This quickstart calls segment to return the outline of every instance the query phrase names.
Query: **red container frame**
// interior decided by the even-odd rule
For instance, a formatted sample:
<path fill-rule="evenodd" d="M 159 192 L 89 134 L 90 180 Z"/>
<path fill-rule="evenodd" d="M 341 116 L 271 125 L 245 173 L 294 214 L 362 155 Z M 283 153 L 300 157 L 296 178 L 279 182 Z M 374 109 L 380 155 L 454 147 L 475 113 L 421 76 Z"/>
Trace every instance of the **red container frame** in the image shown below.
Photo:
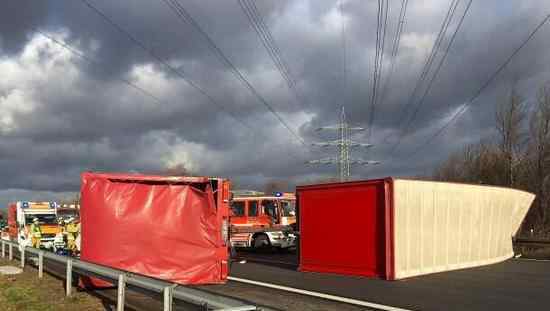
<path fill-rule="evenodd" d="M 393 179 L 388 177 L 382 179 L 298 186 L 296 189 L 299 212 L 300 242 L 300 271 L 330 273 L 381 278 L 391 280 L 395 279 L 394 263 L 393 204 Z M 330 208 L 337 208 L 339 215 L 335 216 L 330 212 Z M 359 243 L 350 237 L 361 237 Z"/>

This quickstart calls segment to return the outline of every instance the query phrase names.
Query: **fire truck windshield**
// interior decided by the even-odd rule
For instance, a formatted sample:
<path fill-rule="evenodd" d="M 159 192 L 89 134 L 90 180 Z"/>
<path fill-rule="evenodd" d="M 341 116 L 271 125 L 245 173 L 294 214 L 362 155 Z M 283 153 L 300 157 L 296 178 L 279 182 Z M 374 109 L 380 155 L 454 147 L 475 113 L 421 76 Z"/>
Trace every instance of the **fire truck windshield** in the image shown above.
<path fill-rule="evenodd" d="M 38 218 L 40 224 L 44 225 L 45 224 L 57 224 L 57 220 L 56 215 L 50 214 L 45 215 L 39 214 L 34 214 L 36 215 L 31 214 L 27 214 L 26 216 L 25 214 L 25 220 L 26 224 L 30 224 L 33 223 L 33 218 Z"/>
<path fill-rule="evenodd" d="M 233 201 L 231 205 L 233 216 L 244 216 L 245 212 L 245 202 L 243 201 Z"/>
<path fill-rule="evenodd" d="M 293 201 L 281 201 L 282 212 L 284 217 L 295 216 L 295 202 Z"/>

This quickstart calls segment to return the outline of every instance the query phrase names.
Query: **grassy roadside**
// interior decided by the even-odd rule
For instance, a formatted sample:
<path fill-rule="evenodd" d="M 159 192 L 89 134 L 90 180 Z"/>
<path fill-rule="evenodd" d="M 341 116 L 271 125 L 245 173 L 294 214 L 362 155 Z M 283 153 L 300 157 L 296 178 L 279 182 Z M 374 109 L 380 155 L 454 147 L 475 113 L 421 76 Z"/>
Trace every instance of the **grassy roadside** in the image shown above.
<path fill-rule="evenodd" d="M 88 294 L 81 292 L 73 292 L 72 297 L 68 298 L 65 295 L 63 282 L 45 273 L 43 279 L 39 280 L 37 276 L 37 270 L 27 266 L 21 274 L 10 276 L 0 275 L 0 308 L 4 311 L 13 311 L 26 310 L 33 311 L 82 310 L 104 310 L 100 300 Z M 0 266 L 7 265 L 18 266 L 19 262 L 0 259 Z"/>

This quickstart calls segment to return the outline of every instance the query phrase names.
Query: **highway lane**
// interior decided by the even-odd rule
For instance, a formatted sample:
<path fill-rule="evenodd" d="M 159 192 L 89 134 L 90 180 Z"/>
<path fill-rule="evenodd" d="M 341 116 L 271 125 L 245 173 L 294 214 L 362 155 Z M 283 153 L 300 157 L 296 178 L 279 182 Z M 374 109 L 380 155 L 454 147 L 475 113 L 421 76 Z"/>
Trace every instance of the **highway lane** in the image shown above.
<path fill-rule="evenodd" d="M 383 280 L 314 273 L 303 273 L 296 271 L 295 263 L 290 260 L 293 254 L 249 254 L 248 258 L 253 257 L 258 260 L 271 263 L 248 262 L 244 264 L 232 264 L 231 276 L 237 277 L 366 301 L 391 306 L 415 310 L 494 310 L 547 309 L 550 290 L 550 261 L 511 260 L 498 264 L 483 267 L 440 273 L 392 282 Z M 252 285 L 229 281 L 226 285 L 197 286 L 200 289 L 242 299 L 281 310 L 336 310 L 353 311 L 366 309 L 359 307 Z M 129 290 L 128 301 L 131 307 L 137 310 L 159 310 L 161 305 L 160 297 L 151 293 L 147 295 Z M 64 278 L 64 266 L 53 262 L 46 262 L 47 267 L 61 278 Z M 116 290 L 92 292 L 114 302 Z M 271 262 L 284 262 L 289 264 L 275 264 Z M 187 308 L 176 308 L 182 310 Z"/>
<path fill-rule="evenodd" d="M 550 290 L 550 262 L 509 260 L 502 263 L 476 268 L 440 273 L 397 281 L 392 281 L 325 274 L 299 272 L 293 267 L 273 264 L 253 262 L 233 266 L 231 275 L 237 277 L 319 292 L 398 307 L 416 310 L 490 310 L 547 309 Z M 249 256 L 257 259 L 266 257 L 258 254 Z M 277 255 L 270 255 L 272 261 L 277 261 Z"/>
<path fill-rule="evenodd" d="M 278 310 L 323 311 L 351 311 L 372 310 L 367 308 L 355 306 L 347 304 L 329 301 L 323 299 L 296 294 L 286 292 L 232 281 L 228 281 L 225 285 L 216 285 L 200 286 L 201 289 L 215 293 L 248 300 L 256 302 L 259 306 L 268 306 L 273 309 Z"/>

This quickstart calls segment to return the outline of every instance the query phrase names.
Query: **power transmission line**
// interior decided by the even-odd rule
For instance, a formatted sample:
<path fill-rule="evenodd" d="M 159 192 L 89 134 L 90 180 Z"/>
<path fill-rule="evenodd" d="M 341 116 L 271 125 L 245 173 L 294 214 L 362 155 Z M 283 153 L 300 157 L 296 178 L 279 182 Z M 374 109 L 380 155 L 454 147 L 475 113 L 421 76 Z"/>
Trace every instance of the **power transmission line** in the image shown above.
<path fill-rule="evenodd" d="M 367 136 L 370 139 L 372 131 L 373 123 L 375 119 L 375 111 L 378 98 L 378 94 L 379 84 L 381 79 L 384 53 L 386 32 L 389 6 L 388 0 L 378 0 L 377 26 L 376 39 L 376 48 L 372 87 L 371 98 L 371 110 L 369 116 L 369 122 Z"/>
<path fill-rule="evenodd" d="M 447 122 L 437 131 L 423 144 L 416 148 L 409 156 L 409 158 L 417 153 L 421 150 L 442 133 L 457 119 L 464 114 L 464 113 L 473 102 L 477 100 L 482 93 L 508 65 L 512 60 L 527 44 L 535 35 L 550 19 L 550 14 L 548 14 L 536 27 L 529 35 L 513 52 L 506 60 L 503 64 L 500 65 L 497 69 L 469 100 L 465 102 L 459 110 L 453 115 L 451 119 Z"/>
<path fill-rule="evenodd" d="M 312 145 L 323 147 L 337 147 L 338 153 L 336 158 L 326 158 L 307 161 L 306 164 L 321 164 L 325 165 L 336 164 L 338 169 L 338 177 L 341 182 L 348 180 L 351 175 L 351 164 L 370 165 L 375 165 L 380 163 L 377 161 L 371 161 L 360 159 L 351 159 L 351 149 L 355 147 L 364 147 L 368 148 L 373 146 L 367 143 L 359 143 L 351 140 L 351 132 L 364 131 L 366 128 L 358 127 L 350 127 L 346 120 L 345 109 L 342 105 L 342 107 L 339 124 L 335 126 L 323 127 L 317 129 L 317 131 L 326 130 L 334 130 L 338 131 L 339 139 L 327 142 L 315 143 Z"/>
<path fill-rule="evenodd" d="M 94 65 L 100 65 L 104 64 L 101 61 L 91 57 L 81 52 L 76 48 L 69 44 L 59 40 L 43 31 L 37 28 L 31 27 L 34 31 L 52 42 L 57 45 L 65 49 L 70 52 L 70 53 L 87 62 Z M 116 78 L 130 87 L 149 97 L 159 104 L 165 104 L 167 103 L 152 93 L 129 80 L 124 78 Z M 243 121 L 239 119 L 231 114 L 228 115 L 243 126 L 252 131 L 248 132 L 254 136 L 258 135 L 256 131 Z M 299 161 L 301 161 L 301 159 L 293 155 L 289 154 Z"/>
<path fill-rule="evenodd" d="M 239 0 L 239 4 L 259 38 L 262 44 L 265 48 L 273 62 L 276 68 L 297 100 L 305 109 L 309 104 L 297 89 L 295 80 L 292 75 L 287 64 L 282 56 L 282 54 L 271 33 L 270 29 L 264 21 L 254 1 L 246 0 Z"/>
<path fill-rule="evenodd" d="M 393 77 L 395 61 L 399 51 L 400 42 L 402 33 L 404 26 L 406 13 L 408 2 L 408 0 L 402 0 L 401 6 L 399 14 L 396 28 L 396 32 L 392 46 L 391 55 L 390 70 L 387 77 L 383 87 L 380 99 L 381 102 L 384 102 L 389 84 L 390 86 L 392 75 Z"/>
<path fill-rule="evenodd" d="M 67 43 L 61 41 L 39 29 L 32 27 L 33 30 L 54 43 L 59 46 L 67 50 L 74 55 L 82 59 L 91 64 L 100 65 L 102 64 L 102 62 L 83 53 L 79 51 L 71 45 Z M 166 104 L 164 101 L 149 91 L 127 79 L 119 77 L 117 79 L 146 96 L 152 99 L 156 102 L 160 104 Z M 252 128 L 247 124 L 232 113 L 226 110 L 222 106 L 222 112 L 226 113 L 233 119 L 247 129 L 252 130 Z M 221 106 L 216 106 L 219 108 Z"/>
<path fill-rule="evenodd" d="M 461 0 L 452 0 L 435 42 L 432 48 L 429 56 L 424 67 L 417 85 L 419 87 L 415 87 L 415 90 L 418 90 L 425 80 L 430 71 L 434 61 L 436 58 L 444 39 L 447 32 L 449 26 L 453 18 L 457 8 Z"/>
<path fill-rule="evenodd" d="M 148 48 L 145 44 L 127 31 L 114 21 L 108 16 L 103 12 L 93 5 L 87 0 L 81 0 L 84 4 L 98 15 L 113 27 L 123 34 L 157 61 L 158 63 L 167 68 L 173 73 L 185 81 L 192 87 L 200 93 L 207 98 L 208 102 L 214 105 L 219 109 L 224 112 L 228 114 L 233 118 L 246 127 L 250 129 L 248 125 L 242 121 L 232 113 L 225 109 L 223 105 L 219 103 L 210 95 L 203 89 L 179 70 L 173 67 L 155 53 L 152 49 Z"/>
<path fill-rule="evenodd" d="M 344 0 L 340 0 L 340 2 L 338 6 L 340 15 L 341 23 L 342 50 L 342 98 L 344 99 L 344 103 L 346 102 L 347 86 L 347 66 L 346 35 L 346 29 L 344 11 Z"/>
<path fill-rule="evenodd" d="M 196 29 L 203 37 L 208 45 L 208 46 L 222 62 L 225 65 L 229 68 L 231 73 L 257 98 L 259 102 L 265 106 L 269 112 L 273 114 L 280 124 L 287 129 L 296 140 L 304 146 L 308 147 L 304 140 L 293 130 L 266 100 L 251 84 L 245 77 L 228 58 L 215 43 L 213 39 L 208 35 L 196 21 L 177 0 L 162 0 L 171 10 L 175 12 L 179 19 Z M 80 0 L 85 1 L 87 0 Z"/>
<path fill-rule="evenodd" d="M 72 54 L 85 61 L 91 64 L 97 65 L 101 65 L 103 63 L 98 60 L 84 54 L 71 45 L 67 43 L 61 41 L 39 29 L 31 27 L 35 32 L 41 35 L 49 40 L 55 44 L 67 50 Z M 152 93 L 129 80 L 124 78 L 119 78 L 117 79 L 126 84 L 130 87 L 138 91 L 143 94 L 152 99 L 159 104 L 167 104 L 164 101 Z M 239 119 L 235 116 L 229 112 L 229 116 L 231 117 L 240 124 L 250 130 L 253 136 L 256 136 L 256 131 L 243 121 Z M 302 160 L 297 157 L 294 158 L 300 161 Z M 228 113 L 225 109 L 221 111 Z"/>
<path fill-rule="evenodd" d="M 375 102 L 377 85 L 378 66 L 379 52 L 380 30 L 381 22 L 381 13 L 382 15 L 381 8 L 382 10 L 381 2 L 382 0 L 378 0 L 377 23 L 376 37 L 375 46 L 375 57 L 373 74 L 373 78 L 371 94 L 371 109 L 369 115 L 369 120 L 367 136 L 370 138 L 371 126 L 373 118 Z"/>
<path fill-rule="evenodd" d="M 431 70 L 431 67 L 435 58 L 438 53 L 443 39 L 445 35 L 451 20 L 454 15 L 455 10 L 460 0 L 451 0 L 450 4 L 435 41 L 431 49 L 430 53 L 426 59 L 419 76 L 416 82 L 413 90 L 406 103 L 404 108 L 401 109 L 401 113 L 397 123 L 401 129 L 401 125 L 405 122 L 409 108 L 414 104 L 416 97 L 417 93 L 424 82 L 427 75 Z M 389 133 L 382 141 L 387 142 L 388 140 L 393 134 Z M 400 134 L 404 133 L 402 129 Z"/>
<path fill-rule="evenodd" d="M 82 59 L 91 64 L 99 64 L 101 63 L 97 60 L 82 53 L 75 48 L 68 44 L 59 40 L 43 31 L 37 28 L 31 27 L 34 31 L 59 46 L 67 50 L 72 54 Z M 158 103 L 163 104 L 162 100 L 158 97 L 150 92 L 141 87 L 127 79 L 119 78 L 119 80 L 126 84 L 130 87 L 149 97 Z"/>
<path fill-rule="evenodd" d="M 167 68 L 173 73 L 184 80 L 191 86 L 198 91 L 207 98 L 210 103 L 213 104 L 222 111 L 231 115 L 234 119 L 238 121 L 246 127 L 252 130 L 252 128 L 228 111 L 203 89 L 190 79 L 183 74 L 180 70 L 176 69 L 170 65 L 164 60 L 156 54 L 153 50 L 149 48 L 141 41 L 132 35 L 127 31 L 115 22 L 108 16 L 103 12 L 93 5 L 87 0 L 81 0 L 84 4 L 112 26 L 127 37 L 133 42 L 155 59 L 158 63 Z M 290 153 L 286 153 L 290 156 L 294 156 Z M 255 136 L 256 131 L 253 131 L 253 132 Z M 296 159 L 300 160 L 297 156 Z"/>
<path fill-rule="evenodd" d="M 405 126 L 403 131 L 398 140 L 392 148 L 390 155 L 395 151 L 400 144 L 402 140 L 409 132 L 410 127 L 412 123 L 415 119 L 424 101 L 427 96 L 445 61 L 451 47 L 455 39 L 457 34 L 460 29 L 469 10 L 473 0 L 470 0 L 466 7 L 456 28 L 447 46 L 445 51 L 438 64 L 421 98 L 418 102 L 409 121 Z"/>

